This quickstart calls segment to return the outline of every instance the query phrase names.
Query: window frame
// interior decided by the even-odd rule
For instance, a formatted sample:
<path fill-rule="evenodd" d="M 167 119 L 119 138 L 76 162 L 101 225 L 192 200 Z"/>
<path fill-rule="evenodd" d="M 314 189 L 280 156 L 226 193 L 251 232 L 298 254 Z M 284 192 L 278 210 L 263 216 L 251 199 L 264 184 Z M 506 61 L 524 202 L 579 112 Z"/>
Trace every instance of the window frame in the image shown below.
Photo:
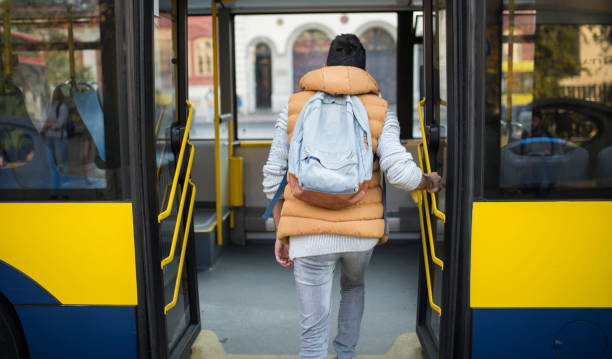
<path fill-rule="evenodd" d="M 489 37 L 486 36 L 487 31 L 483 31 L 483 41 L 486 58 L 482 59 L 481 81 L 485 96 L 489 93 L 495 93 L 495 104 L 499 111 L 497 115 L 489 110 L 493 108 L 487 100 L 482 101 L 482 118 L 476 129 L 480 137 L 475 146 L 481 154 L 480 160 L 474 170 L 476 180 L 474 185 L 477 198 L 487 201 L 546 201 L 569 200 L 603 200 L 612 198 L 612 186 L 599 186 L 584 188 L 551 188 L 545 197 L 538 197 L 534 190 L 522 191 L 517 187 L 515 193 L 513 188 L 507 189 L 502 188 L 500 183 L 501 169 L 501 148 L 500 144 L 502 96 L 501 83 L 503 77 L 502 62 L 503 45 L 508 40 L 503 30 L 503 21 L 504 0 L 487 0 L 485 9 L 486 29 L 490 30 L 493 24 L 496 31 Z M 487 60 L 493 51 L 498 51 L 498 60 L 495 64 L 495 71 L 493 76 L 487 72 L 491 69 Z M 514 37 L 519 41 L 529 43 L 535 42 L 535 35 L 518 35 Z M 533 10 L 534 6 L 517 6 L 514 11 L 527 10 Z M 488 38 L 498 38 L 498 48 L 491 45 Z M 499 84 L 498 89 L 491 88 L 492 78 Z M 598 180 L 590 172 L 586 180 Z M 571 25 L 575 23 L 565 23 L 559 22 L 558 25 Z M 612 21 L 604 25 L 612 25 Z M 612 124 L 612 116 L 608 119 Z M 612 115 L 612 106 L 610 110 Z"/>
<path fill-rule="evenodd" d="M 109 0 L 104 0 L 112 16 L 102 16 L 99 24 L 100 36 L 98 42 L 100 46 L 91 49 L 100 51 L 100 57 L 105 59 L 96 70 L 102 72 L 102 96 L 105 100 L 103 104 L 106 157 L 104 168 L 106 181 L 106 188 L 85 188 L 65 189 L 43 188 L 12 189 L 0 188 L 0 202 L 63 202 L 86 201 L 129 201 L 131 193 L 129 174 L 129 157 L 127 132 L 129 128 L 126 101 L 128 90 L 125 86 L 119 86 L 121 79 L 127 77 L 127 66 L 125 57 L 120 54 L 123 50 L 119 46 L 118 38 L 128 36 L 123 30 L 123 23 L 124 9 L 120 2 Z M 53 51 L 55 47 L 66 50 L 68 45 L 61 43 L 53 43 L 48 51 Z M 76 51 L 90 49 L 91 43 L 86 42 L 76 46 Z"/>
<path fill-rule="evenodd" d="M 356 14 L 365 12 L 380 13 L 393 13 L 397 15 L 396 63 L 397 69 L 396 74 L 397 80 L 396 84 L 397 112 L 398 119 L 400 123 L 400 140 L 405 141 L 416 139 L 421 139 L 413 137 L 413 112 L 414 106 L 412 97 L 413 93 L 412 86 L 401 86 L 402 83 L 413 83 L 413 46 L 417 44 L 423 44 L 423 36 L 415 36 L 412 17 L 413 13 L 420 10 L 409 9 L 403 10 L 392 9 L 386 10 L 376 10 L 372 11 L 367 9 L 362 11 L 351 11 L 345 14 Z M 237 111 L 237 96 L 234 90 L 233 97 L 234 111 L 233 136 L 233 140 L 238 142 L 261 141 L 270 141 L 272 138 L 250 138 L 238 139 L 238 126 L 240 122 Z M 275 12 L 274 15 L 299 14 L 313 14 L 320 13 L 325 14 L 336 13 L 332 11 L 321 11 L 319 12 Z M 232 13 L 232 24 L 233 26 L 235 16 L 241 16 L 262 15 L 257 13 L 243 12 L 238 13 Z M 232 61 L 232 67 L 233 81 L 235 90 L 235 76 L 236 72 L 235 61 Z M 200 16 L 210 14 L 206 12 L 197 12 L 189 16 Z M 235 52 L 235 41 L 232 41 L 232 59 Z M 198 140 L 206 140 L 211 141 L 215 139 L 211 138 L 198 138 Z M 231 36 L 234 37 L 236 33 L 232 32 Z M 400 64 L 406 64 L 401 67 Z"/>

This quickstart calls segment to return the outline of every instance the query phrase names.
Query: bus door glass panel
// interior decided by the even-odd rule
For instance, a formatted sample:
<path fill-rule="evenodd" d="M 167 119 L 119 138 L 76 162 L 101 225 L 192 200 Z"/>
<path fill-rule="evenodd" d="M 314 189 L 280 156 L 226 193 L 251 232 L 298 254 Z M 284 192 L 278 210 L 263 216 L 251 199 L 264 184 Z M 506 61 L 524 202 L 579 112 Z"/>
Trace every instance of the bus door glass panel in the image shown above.
<path fill-rule="evenodd" d="M 544 1 L 535 1 L 526 6 L 517 4 L 516 0 L 490 1 L 490 7 L 499 9 L 499 21 L 489 23 L 486 32 L 489 49 L 487 56 L 487 117 L 485 159 L 485 195 L 490 198 L 560 198 L 601 197 L 603 188 L 612 188 L 612 10 L 607 2 L 597 3 L 592 9 L 579 11 L 571 1 L 559 1 L 552 11 Z"/>
<path fill-rule="evenodd" d="M 212 20 L 212 16 L 188 16 L 188 41 L 187 45 L 188 53 L 188 73 L 189 99 L 194 109 L 191 128 L 190 129 L 190 138 L 195 139 L 214 139 L 214 104 L 213 81 L 213 63 Z"/>
<path fill-rule="evenodd" d="M 178 47 L 177 26 L 177 9 L 176 0 L 159 1 L 159 14 L 154 14 L 154 46 L 153 50 L 155 95 L 155 116 L 154 120 L 156 157 L 156 167 L 158 198 L 158 205 L 160 210 L 164 210 L 171 199 L 172 186 L 177 164 L 181 142 L 177 137 L 176 129 L 178 125 L 178 70 L 177 51 Z M 177 187 L 173 197 L 170 216 L 159 223 L 161 257 L 165 258 L 170 255 L 175 229 L 178 229 L 173 260 L 163 267 L 163 281 L 164 305 L 173 301 L 175 285 L 177 280 L 182 243 L 184 236 L 184 221 L 179 214 L 182 193 L 188 189 L 183 187 L 183 182 L 179 179 Z M 184 265 L 176 305 L 165 314 L 169 351 L 173 348 L 191 321 L 189 308 L 190 307 L 187 265 Z M 186 168 L 189 156 L 189 146 L 186 147 L 182 167 Z M 188 210 L 189 202 L 187 197 L 184 211 Z"/>
<path fill-rule="evenodd" d="M 445 0 L 434 0 L 432 24 L 433 45 L 434 95 L 434 119 L 439 132 L 439 142 L 436 148 L 431 148 L 430 153 L 435 154 L 432 164 L 432 171 L 436 171 L 444 178 L 446 174 L 446 159 L 447 97 L 446 35 L 446 17 Z M 432 217 L 432 221 L 434 237 L 435 253 L 437 257 L 444 261 L 446 257 L 444 251 L 444 223 Z M 442 271 L 440 267 L 432 262 L 430 256 L 430 265 L 434 303 L 441 305 L 442 297 Z M 440 316 L 428 306 L 427 317 L 427 325 L 435 336 L 439 339 L 440 323 Z M 439 211 L 445 212 L 445 203 L 446 191 L 444 187 L 436 196 Z"/>
<path fill-rule="evenodd" d="M 428 98 L 423 109 L 431 166 L 431 170 L 439 173 L 445 182 L 446 170 L 446 162 L 447 92 L 447 85 L 446 28 L 447 14 L 445 0 L 432 0 L 432 14 L 425 12 L 424 16 L 431 16 L 431 36 L 428 32 L 428 28 L 424 28 L 424 54 L 423 61 L 428 61 L 426 51 L 432 51 L 431 64 L 421 67 L 426 71 L 431 71 L 431 74 L 423 73 L 424 85 L 421 95 Z M 434 303 L 438 306 L 442 306 L 442 286 L 443 272 L 441 267 L 433 261 L 433 254 L 443 262 L 446 258 L 444 251 L 444 223 L 433 214 L 431 196 L 428 196 L 431 222 L 431 232 L 433 236 L 433 249 L 430 243 L 428 230 L 425 228 L 427 255 L 428 261 L 422 264 L 429 267 L 431 288 Z M 419 291 L 417 326 L 424 330 L 435 345 L 439 346 L 439 340 L 441 317 L 431 306 L 429 302 L 425 269 L 421 268 L 421 285 Z M 446 190 L 442 189 L 436 196 L 437 205 L 439 210 L 444 213 L 446 208 L 445 203 Z M 427 82 L 427 78 L 432 78 L 431 84 Z M 427 43 L 431 37 L 431 45 Z M 443 316 L 445 308 L 441 308 Z M 427 48 L 432 46 L 431 50 Z"/>
<path fill-rule="evenodd" d="M 412 132 L 413 138 L 422 138 L 418 107 L 417 105 L 421 99 L 425 96 L 423 78 L 423 57 L 424 53 L 423 44 L 423 11 L 415 11 L 413 14 L 413 33 L 415 42 L 413 45 L 413 99 L 412 97 L 413 107 L 412 120 L 413 118 Z"/>
<path fill-rule="evenodd" d="M 0 59 L 0 191 L 5 190 L 8 199 L 16 189 L 22 190 L 19 199 L 63 199 L 80 200 L 116 197 L 122 187 L 112 179 L 118 178 L 114 173 L 120 168 L 117 153 L 106 149 L 119 149 L 119 136 L 104 136 L 109 129 L 117 131 L 117 91 L 114 75 L 116 67 L 114 40 L 114 1 L 92 1 L 76 6 L 64 2 L 49 6 L 41 5 L 33 12 L 29 1 L 11 0 L 0 4 L 0 21 L 4 30 L 0 40 L 2 55 Z"/>

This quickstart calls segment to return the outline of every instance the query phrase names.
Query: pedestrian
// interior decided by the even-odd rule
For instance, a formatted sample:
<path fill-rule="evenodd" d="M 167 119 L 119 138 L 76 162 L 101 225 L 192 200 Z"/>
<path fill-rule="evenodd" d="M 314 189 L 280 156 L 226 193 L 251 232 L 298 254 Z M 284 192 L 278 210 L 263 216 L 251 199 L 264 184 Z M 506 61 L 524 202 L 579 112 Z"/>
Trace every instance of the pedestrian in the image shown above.
<path fill-rule="evenodd" d="M 272 212 L 276 229 L 275 258 L 282 267 L 293 268 L 299 305 L 301 333 L 299 353 L 301 358 L 327 358 L 333 271 L 338 262 L 341 269 L 341 297 L 338 321 L 338 333 L 333 343 L 338 359 L 355 358 L 364 306 L 364 274 L 375 246 L 387 241 L 380 173 L 381 169 L 389 183 L 403 190 L 425 189 L 432 192 L 440 191 L 441 179 L 437 173 L 423 174 L 399 140 L 400 127 L 396 115 L 387 110 L 387 102 L 381 98 L 377 83 L 366 71 L 366 53 L 359 39 L 354 34 L 341 34 L 332 41 L 325 66 L 306 74 L 300 81 L 301 92 L 292 95 L 276 121 L 274 136 L 268 159 L 263 168 L 263 189 L 268 199 L 273 199 L 289 167 L 291 138 L 302 109 L 310 104 L 309 100 L 319 94 L 346 95 L 347 101 L 355 101 L 353 107 L 365 108 L 370 134 L 362 137 L 366 147 L 376 155 L 374 165 L 370 161 L 371 179 L 365 182 L 351 195 L 336 195 L 333 201 L 327 201 L 316 192 L 303 191 L 290 172 L 290 185 L 285 188 L 282 198 L 275 204 Z M 332 133 L 340 144 L 347 133 Z M 329 182 L 329 178 L 319 178 L 322 183 Z"/>
<path fill-rule="evenodd" d="M 70 114 L 68 107 L 64 102 L 64 94 L 59 86 L 53 91 L 51 104 L 46 108 L 46 119 L 42 131 L 56 166 L 59 172 L 63 173 L 65 170 L 68 146 L 68 123 Z"/>

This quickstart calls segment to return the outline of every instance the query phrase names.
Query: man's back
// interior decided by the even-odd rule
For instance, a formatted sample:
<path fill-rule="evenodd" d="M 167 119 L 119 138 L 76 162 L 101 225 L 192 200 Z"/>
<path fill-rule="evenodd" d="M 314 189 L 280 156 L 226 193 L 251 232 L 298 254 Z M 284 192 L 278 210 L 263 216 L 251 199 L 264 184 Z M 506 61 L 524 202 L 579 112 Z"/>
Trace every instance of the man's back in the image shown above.
<path fill-rule="evenodd" d="M 337 200 L 346 202 L 334 210 L 311 204 L 301 193 L 294 193 L 288 185 L 284 191 L 284 199 L 279 200 L 273 211 L 277 231 L 275 247 L 276 260 L 283 266 L 294 269 L 302 327 L 300 350 L 300 358 L 326 358 L 330 312 L 331 284 L 336 263 L 341 263 L 341 296 L 338 333 L 333 345 L 339 358 L 351 358 L 355 356 L 364 304 L 364 274 L 375 246 L 386 241 L 383 211 L 383 191 L 381 187 L 381 171 L 385 173 L 388 183 L 409 191 L 418 188 L 436 189 L 438 185 L 421 172 L 399 140 L 399 123 L 395 115 L 387 110 L 387 103 L 380 96 L 376 81 L 365 71 L 365 50 L 354 34 L 336 36 L 330 47 L 326 67 L 309 72 L 300 81 L 301 91 L 291 96 L 288 103 L 279 116 L 268 160 L 263 169 L 264 175 L 263 187 L 267 197 L 272 199 L 287 172 L 290 144 L 299 116 L 308 100 L 318 92 L 334 95 L 356 95 L 365 108 L 371 139 L 371 151 L 379 159 L 374 163 L 371 179 L 363 196 Z M 343 141 L 348 134 L 335 134 L 338 141 Z"/>

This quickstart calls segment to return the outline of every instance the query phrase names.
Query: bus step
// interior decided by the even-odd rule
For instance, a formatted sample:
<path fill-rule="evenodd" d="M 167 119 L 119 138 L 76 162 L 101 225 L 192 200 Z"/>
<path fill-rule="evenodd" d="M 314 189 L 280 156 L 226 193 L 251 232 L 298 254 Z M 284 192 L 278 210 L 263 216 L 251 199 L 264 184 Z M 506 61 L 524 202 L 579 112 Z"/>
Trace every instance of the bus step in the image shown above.
<path fill-rule="evenodd" d="M 227 354 L 218 338 L 214 332 L 209 330 L 202 330 L 198 336 L 192 347 L 191 359 L 297 359 L 299 355 L 271 355 L 259 354 L 255 355 L 247 354 Z M 423 359 L 420 344 L 415 332 L 410 332 L 399 335 L 387 353 L 380 355 L 358 355 L 356 359 Z M 327 358 L 332 358 L 335 356 L 331 354 Z"/>

